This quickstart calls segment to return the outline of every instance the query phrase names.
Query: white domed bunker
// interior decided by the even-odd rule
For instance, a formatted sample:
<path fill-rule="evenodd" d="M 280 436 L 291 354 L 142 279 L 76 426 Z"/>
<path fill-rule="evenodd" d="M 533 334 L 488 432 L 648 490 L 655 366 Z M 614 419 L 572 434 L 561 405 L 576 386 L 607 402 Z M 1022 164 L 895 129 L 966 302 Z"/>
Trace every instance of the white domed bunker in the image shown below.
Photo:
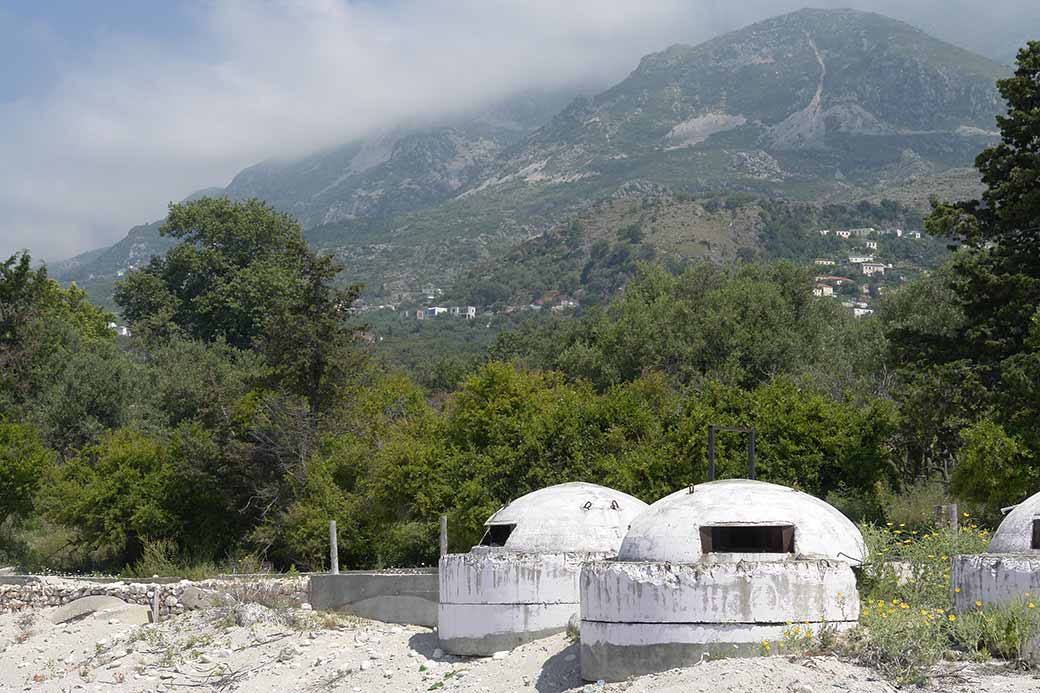
<path fill-rule="evenodd" d="M 984 554 L 953 556 L 951 568 L 951 583 L 954 588 L 955 609 L 962 612 L 977 609 L 976 601 L 986 605 L 999 605 L 1026 599 L 1027 594 L 1035 601 L 1040 592 L 1040 492 L 1012 508 L 1000 524 Z"/>
<path fill-rule="evenodd" d="M 571 616 L 579 610 L 579 580 L 582 561 L 614 557 L 633 518 L 649 506 L 633 496 L 594 484 L 577 482 L 548 487 L 528 494 L 507 504 L 487 520 L 484 539 L 468 553 L 442 556 L 439 565 L 440 604 L 438 614 L 438 636 L 444 651 L 466 655 L 486 655 L 564 630 Z"/>
<path fill-rule="evenodd" d="M 852 566 L 865 561 L 866 549 L 861 533 L 844 515 L 823 501 L 790 488 L 756 481 L 736 479 L 706 483 L 668 495 L 634 520 L 616 559 L 590 562 L 583 567 L 581 579 L 581 669 L 585 680 L 616 680 L 693 664 L 706 657 L 743 656 L 762 653 L 764 640 L 770 642 L 774 653 L 789 623 L 808 624 L 813 631 L 826 625 L 841 630 L 857 623 L 860 605 Z"/>

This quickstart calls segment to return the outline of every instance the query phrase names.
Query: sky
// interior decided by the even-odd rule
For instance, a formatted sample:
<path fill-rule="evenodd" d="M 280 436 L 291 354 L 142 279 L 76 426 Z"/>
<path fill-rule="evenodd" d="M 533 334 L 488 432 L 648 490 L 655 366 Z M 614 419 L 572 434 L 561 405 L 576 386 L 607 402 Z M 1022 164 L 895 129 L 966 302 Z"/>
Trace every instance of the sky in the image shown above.
<path fill-rule="evenodd" d="M 625 77 L 644 55 L 677 43 L 696 43 L 749 23 L 806 6 L 807 0 L 356 0 L 6 0 L 0 6 L 0 259 L 27 248 L 35 258 L 54 261 L 118 241 L 132 226 L 161 218 L 167 205 L 205 187 L 226 185 L 238 170 L 267 158 L 300 156 L 405 121 L 440 118 L 482 107 L 522 90 L 580 85 L 606 86 Z M 903 19 L 944 39 L 1008 63 L 1027 38 L 1040 39 L 1040 1 L 1022 0 L 843 0 L 812 3 L 814 7 L 856 7 Z"/>

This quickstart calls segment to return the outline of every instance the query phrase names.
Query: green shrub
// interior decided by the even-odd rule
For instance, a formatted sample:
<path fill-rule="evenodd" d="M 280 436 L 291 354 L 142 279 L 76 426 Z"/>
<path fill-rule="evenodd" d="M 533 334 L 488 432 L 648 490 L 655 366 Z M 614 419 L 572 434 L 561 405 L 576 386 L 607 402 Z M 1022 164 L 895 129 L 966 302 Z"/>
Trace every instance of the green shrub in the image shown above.
<path fill-rule="evenodd" d="M 932 668 L 940 662 L 950 643 L 950 631 L 957 619 L 944 608 L 925 608 L 897 599 L 865 602 L 861 611 L 860 626 L 850 633 L 844 644 L 844 653 L 864 665 L 873 668 L 900 684 L 922 683 Z"/>
<path fill-rule="evenodd" d="M 960 615 L 955 624 L 952 635 L 956 644 L 978 660 L 993 656 L 1014 661 L 1022 661 L 1025 657 L 1025 649 L 1028 643 L 1040 636 L 1040 596 L 1026 593 L 1023 597 L 1007 605 L 993 606 L 976 602 L 976 609 Z"/>
<path fill-rule="evenodd" d="M 1021 643 L 1020 621 L 994 615 L 992 622 L 979 623 L 975 614 L 960 616 L 952 613 L 952 594 L 949 579 L 951 555 L 984 552 L 991 536 L 988 530 L 977 527 L 967 512 L 961 519 L 967 524 L 956 531 L 891 522 L 882 527 L 867 524 L 860 527 L 868 547 L 869 557 L 861 575 L 861 624 L 843 641 L 842 652 L 863 664 L 874 668 L 898 683 L 921 683 L 949 648 L 961 643 L 973 655 L 986 649 L 1001 656 L 1010 651 L 1009 642 Z M 1001 638 L 1010 629 L 1011 635 Z"/>
<path fill-rule="evenodd" d="M 959 554 L 977 554 L 985 551 L 990 537 L 989 530 L 977 528 L 969 516 L 962 518 L 969 524 L 954 531 L 925 527 L 915 528 L 902 523 L 888 523 L 883 527 L 860 525 L 870 555 L 862 574 L 861 594 L 865 601 L 898 599 L 920 607 L 948 609 L 952 607 L 949 578 L 951 556 Z"/>
<path fill-rule="evenodd" d="M 184 579 L 197 580 L 208 578 L 221 573 L 220 567 L 211 562 L 186 560 L 181 554 L 176 542 L 169 539 L 147 540 L 142 540 L 142 555 L 139 560 L 120 573 L 127 577 L 151 577 L 157 575 L 164 577 L 179 577 Z"/>
<path fill-rule="evenodd" d="M 42 476 L 53 463 L 53 454 L 43 445 L 34 429 L 31 426 L 9 423 L 0 418 L 0 525 L 11 515 L 27 515 L 32 509 L 34 498 Z"/>

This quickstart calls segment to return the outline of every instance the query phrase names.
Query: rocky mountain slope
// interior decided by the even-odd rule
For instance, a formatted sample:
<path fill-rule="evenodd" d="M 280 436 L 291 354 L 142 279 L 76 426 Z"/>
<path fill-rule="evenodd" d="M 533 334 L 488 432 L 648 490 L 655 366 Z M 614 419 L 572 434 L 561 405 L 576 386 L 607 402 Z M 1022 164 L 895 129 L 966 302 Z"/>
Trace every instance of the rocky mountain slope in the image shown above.
<path fill-rule="evenodd" d="M 552 98 L 535 99 L 440 127 L 385 133 L 292 163 L 267 162 L 241 172 L 225 192 L 236 197 L 259 196 L 299 217 L 314 244 L 342 258 L 372 296 L 405 298 L 425 284 L 445 285 L 462 272 L 493 259 L 604 202 L 665 194 L 743 194 L 811 201 L 878 199 L 894 196 L 921 207 L 931 192 L 943 193 L 953 174 L 959 181 L 977 153 L 994 139 L 994 116 L 1002 107 L 994 84 L 1008 69 L 992 61 L 933 38 L 904 23 L 875 14 L 846 10 L 802 10 L 741 29 L 696 46 L 678 45 L 645 57 L 627 78 L 599 95 L 574 99 L 558 113 Z M 62 275 L 66 280 L 111 274 L 120 251 L 100 256 L 81 258 Z M 673 245 L 684 246 L 679 225 L 661 234 Z M 130 246 L 147 253 L 144 230 Z M 744 237 L 727 245 L 746 245 Z"/>
<path fill-rule="evenodd" d="M 996 63 L 933 38 L 904 23 L 878 15 L 850 10 L 803 10 L 753 25 L 694 47 L 679 45 L 646 57 L 627 79 L 598 96 L 577 100 L 536 133 L 500 169 L 498 176 L 482 183 L 485 190 L 520 178 L 528 183 L 557 184 L 595 178 L 642 178 L 696 189 L 743 188 L 795 193 L 854 186 L 871 187 L 877 183 L 944 170 L 970 159 L 995 131 L 993 116 L 1002 108 L 993 84 L 1006 70 Z"/>

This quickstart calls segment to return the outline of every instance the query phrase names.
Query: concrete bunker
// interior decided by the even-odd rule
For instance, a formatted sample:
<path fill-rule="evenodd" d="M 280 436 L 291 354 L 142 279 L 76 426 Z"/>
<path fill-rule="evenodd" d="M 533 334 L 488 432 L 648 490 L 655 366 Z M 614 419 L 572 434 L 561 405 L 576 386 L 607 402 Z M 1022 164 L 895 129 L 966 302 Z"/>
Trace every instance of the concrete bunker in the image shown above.
<path fill-rule="evenodd" d="M 465 655 L 486 655 L 564 630 L 571 616 L 579 611 L 579 580 L 582 561 L 615 556 L 632 519 L 649 506 L 631 495 L 590 483 L 574 482 L 544 488 L 512 501 L 491 516 L 485 524 L 486 531 L 481 543 L 468 553 L 443 555 L 439 564 L 438 636 L 444 651 Z"/>
<path fill-rule="evenodd" d="M 1040 492 L 1012 508 L 995 531 L 985 554 L 953 556 L 951 560 L 951 585 L 954 590 L 955 609 L 961 612 L 977 609 L 976 603 L 987 605 L 1003 605 L 1019 600 L 1031 599 L 1035 601 L 1040 593 Z M 1032 657 L 1040 653 L 1040 648 L 1033 648 Z"/>
<path fill-rule="evenodd" d="M 581 573 L 581 668 L 584 679 L 614 681 L 694 664 L 706 657 L 744 656 L 761 654 L 764 640 L 776 645 L 791 624 L 807 624 L 814 630 L 825 626 L 841 630 L 853 626 L 859 618 L 859 599 L 852 567 L 866 559 L 865 542 L 855 525 L 832 506 L 814 497 L 783 486 L 750 480 L 737 479 L 711 482 L 684 489 L 659 500 L 633 521 L 616 559 L 586 562 Z"/>

